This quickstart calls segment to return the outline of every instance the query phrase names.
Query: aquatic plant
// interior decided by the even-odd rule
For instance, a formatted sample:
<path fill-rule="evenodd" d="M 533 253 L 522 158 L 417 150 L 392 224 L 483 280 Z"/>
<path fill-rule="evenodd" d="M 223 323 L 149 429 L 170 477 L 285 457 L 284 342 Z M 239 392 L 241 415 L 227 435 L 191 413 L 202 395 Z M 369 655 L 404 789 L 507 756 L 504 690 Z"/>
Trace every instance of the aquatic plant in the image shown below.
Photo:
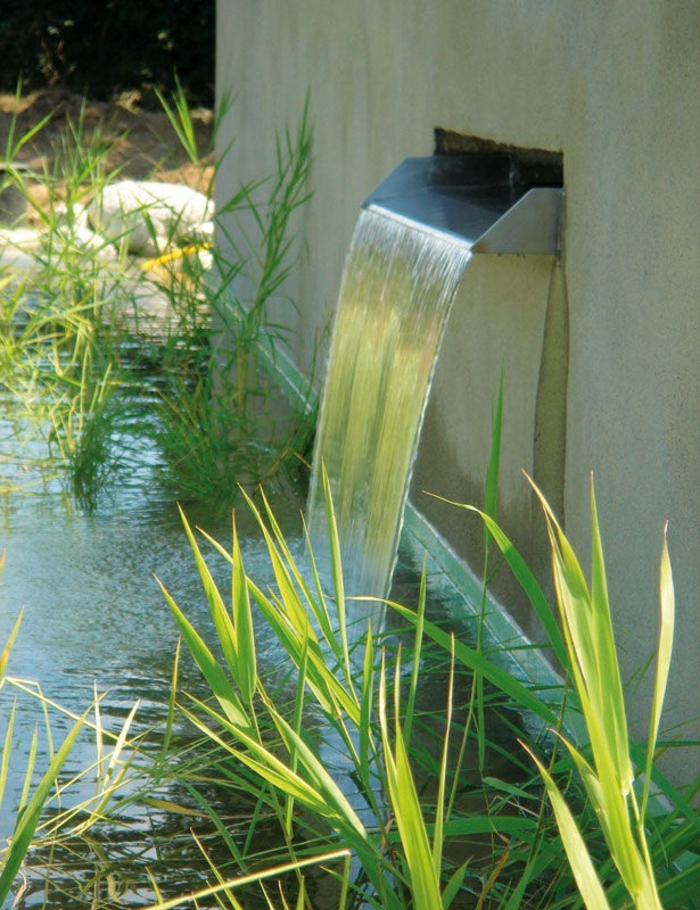
<path fill-rule="evenodd" d="M 665 537 L 661 560 L 661 631 L 657 656 L 657 669 L 646 761 L 643 770 L 641 800 L 637 800 L 634 789 L 636 776 L 630 751 L 623 691 L 612 626 L 595 497 L 592 490 L 591 503 L 593 538 L 592 581 L 590 591 L 572 548 L 545 500 L 540 496 L 545 513 L 552 552 L 553 571 L 564 634 L 570 659 L 570 668 L 590 739 L 592 763 L 571 743 L 565 742 L 583 781 L 617 870 L 637 908 L 660 908 L 661 904 L 645 827 L 651 784 L 651 771 L 671 659 L 674 619 L 674 599 L 671 569 Z M 587 907 L 610 907 L 574 819 L 554 780 L 542 763 L 537 762 L 553 806 L 568 858 Z"/>
<path fill-rule="evenodd" d="M 3 175 L 3 182 L 0 186 L 0 190 L 13 185 L 20 175 L 15 169 L 13 172 L 13 166 L 21 149 L 26 145 L 43 129 L 52 116 L 48 114 L 38 120 L 36 124 L 28 130 L 18 134 L 18 118 L 19 102 L 22 96 L 22 82 L 20 78 L 17 83 L 15 91 L 15 103 L 9 126 L 5 147 L 2 153 L 2 163 L 9 172 L 9 176 Z"/>
<path fill-rule="evenodd" d="M 284 333 L 268 314 L 268 306 L 294 267 L 296 254 L 290 224 L 294 212 L 309 199 L 306 184 L 311 163 L 311 133 L 306 109 L 297 136 L 286 133 L 278 148 L 278 174 L 242 188 L 221 208 L 220 217 L 248 217 L 245 244 L 239 236 L 233 259 L 203 244 L 174 249 L 136 267 L 127 254 L 128 229 L 107 241 L 86 233 L 81 212 L 91 199 L 99 198 L 118 175 L 105 167 L 112 145 L 98 128 L 88 133 L 82 113 L 58 134 L 54 162 L 40 173 L 9 172 L 41 226 L 40 239 L 22 248 L 31 266 L 22 278 L 9 266 L 0 274 L 0 362 L 4 392 L 14 404 L 8 409 L 18 436 L 46 444 L 47 464 L 62 471 L 79 503 L 89 510 L 119 470 L 135 458 L 127 443 L 135 433 L 154 442 L 162 455 L 161 481 L 184 499 L 213 496 L 230 505 L 243 465 L 253 485 L 300 456 L 316 421 L 313 406 L 288 402 L 280 393 L 272 370 L 259 367 L 274 360 Z M 189 155 L 205 168 L 195 142 L 192 118 L 181 86 L 172 101 L 160 100 Z M 143 304 L 144 295 L 158 298 L 163 313 L 154 315 Z M 241 299 L 236 280 L 244 274 L 253 298 Z M 15 154 L 35 131 L 24 137 L 12 138 L 7 154 Z M 154 232 L 147 204 L 139 213 Z M 174 244 L 177 218 L 167 225 Z M 216 118 L 215 130 L 227 108 L 222 105 Z M 29 189 L 38 183 L 44 195 Z"/>
<path fill-rule="evenodd" d="M 311 198 L 308 187 L 313 141 L 307 103 L 295 134 L 288 129 L 277 141 L 276 170 L 272 176 L 241 187 L 217 213 L 217 229 L 226 238 L 226 253 L 219 244 L 207 253 L 210 261 L 205 272 L 196 256 L 187 258 L 154 279 L 167 294 L 177 321 L 163 348 L 163 367 L 166 378 L 158 410 L 159 422 L 156 439 L 169 468 L 164 477 L 180 495 L 232 503 L 239 482 L 253 487 L 285 465 L 302 462 L 315 424 L 316 411 L 310 400 L 292 401 L 281 390 L 275 365 L 282 352 L 288 319 L 271 318 L 271 304 L 280 302 L 284 284 L 298 263 L 298 251 L 293 227 L 295 212 Z M 185 101 L 180 93 L 165 108 L 191 158 L 197 154 Z M 293 301 L 283 297 L 285 307 L 294 307 Z"/>
<path fill-rule="evenodd" d="M 591 489 L 592 564 L 590 589 L 575 553 L 544 497 L 533 485 L 543 509 L 551 546 L 552 568 L 562 631 L 554 624 L 540 587 L 513 545 L 487 512 L 478 512 L 547 630 L 549 640 L 573 689 L 566 693 L 567 713 L 583 720 L 584 739 L 576 744 L 560 725 L 554 727 L 569 753 L 566 757 L 555 747 L 546 759 L 526 745 L 543 778 L 574 879 L 588 908 L 620 906 L 630 899 L 635 907 L 694 907 L 698 903 L 693 882 L 700 874 L 700 857 L 697 852 L 700 817 L 690 802 L 700 786 L 700 778 L 688 786 L 686 793 L 670 784 L 656 763 L 662 705 L 670 666 L 674 623 L 674 597 L 671 567 L 664 533 L 660 567 L 659 599 L 661 620 L 648 741 L 641 746 L 629 738 L 622 683 L 614 639 L 603 554 L 593 485 Z M 448 647 L 442 632 L 427 624 L 426 635 Z M 475 668 L 474 656 L 460 646 L 457 659 Z M 566 790 L 572 795 L 568 801 L 561 795 Z"/>
<path fill-rule="evenodd" d="M 388 605 L 414 629 L 410 648 L 405 640 L 398 650 L 386 638 L 381 648 L 370 627 L 353 655 L 346 629 L 346 605 L 334 515 L 329 505 L 333 574 L 332 595 L 326 594 L 312 562 L 309 576 L 295 561 L 269 509 L 258 516 L 275 575 L 276 589 L 265 594 L 246 574 L 235 530 L 231 552 L 208 539 L 232 567 L 231 607 L 227 608 L 188 523 L 184 521 L 212 614 L 222 658 L 217 657 L 171 597 L 164 591 L 185 641 L 216 698 L 214 706 L 193 698 L 183 707 L 189 720 L 248 772 L 231 776 L 277 815 L 289 861 L 313 849 L 348 848 L 356 859 L 339 886 L 347 906 L 434 908 L 464 902 L 471 893 L 477 906 L 526 907 L 571 907 L 578 884 L 587 906 L 653 906 L 694 907 L 700 859 L 695 853 L 700 817 L 655 766 L 654 751 L 664 679 L 668 666 L 672 590 L 666 552 L 662 560 L 662 596 L 665 616 L 651 734 L 646 752 L 628 739 L 611 628 L 594 508 L 594 599 L 588 600 L 576 558 L 543 499 L 543 505 L 552 535 L 553 561 L 565 629 L 563 638 L 550 614 L 547 624 L 567 675 L 577 683 L 573 690 L 562 684 L 560 706 L 544 700 L 536 686 L 518 681 L 491 656 L 425 618 L 425 586 L 416 611 L 395 603 Z M 476 791 L 483 795 L 483 808 L 462 807 L 465 745 L 484 736 L 488 706 L 501 702 L 539 722 L 517 733 L 536 762 L 536 773 L 522 751 L 518 781 L 494 775 L 482 763 Z M 435 726 L 438 715 L 422 716 L 418 708 L 419 678 L 430 672 L 427 641 L 443 649 L 449 666 L 443 732 L 426 758 L 415 732 Z M 254 617 L 257 613 L 283 646 L 295 671 L 288 684 L 297 692 L 291 708 L 257 676 Z M 544 598 L 533 577 L 492 517 L 482 512 L 486 528 L 541 611 Z M 479 711 L 467 697 L 466 716 L 456 723 L 455 671 L 460 667 L 480 676 Z M 581 712 L 587 739 L 563 752 L 546 733 L 567 730 L 567 712 Z M 458 839 L 488 831 L 492 845 L 488 864 L 465 856 Z M 615 705 L 617 724 L 601 722 L 601 704 L 591 695 L 591 667 L 604 667 L 596 685 Z M 344 753 L 343 767 L 333 771 L 333 749 Z M 435 781 L 431 798 L 424 793 L 425 779 Z M 554 818 L 547 809 L 545 791 L 554 802 Z M 638 778 L 642 788 L 640 800 L 632 794 Z M 270 721 L 277 735 L 269 740 Z M 567 810 L 560 793 L 567 792 Z"/>
<path fill-rule="evenodd" d="M 204 150 L 204 156 L 198 144 L 194 122 L 187 94 L 176 72 L 174 78 L 174 89 L 170 98 L 158 89 L 154 89 L 156 96 L 183 148 L 186 152 L 191 162 L 196 165 L 201 164 L 203 157 L 214 152 L 214 144 L 222 119 L 228 112 L 232 104 L 232 95 L 230 91 L 225 89 L 222 93 L 222 97 L 217 107 L 211 147 Z"/>
<path fill-rule="evenodd" d="M 293 861 L 313 848 L 324 852 L 338 845 L 351 849 L 361 866 L 353 880 L 338 883 L 343 905 L 360 901 L 387 908 L 404 906 L 402 889 L 412 892 L 419 906 L 435 906 L 434 897 L 441 892 L 442 836 L 439 832 L 430 840 L 426 827 L 415 828 L 417 817 L 422 822 L 415 782 L 407 762 L 406 739 L 390 733 L 401 720 L 387 705 L 387 693 L 392 684 L 401 688 L 401 659 L 396 655 L 394 680 L 389 680 L 384 660 L 376 689 L 373 635 L 367 635 L 362 656 L 352 652 L 346 628 L 346 612 L 337 538 L 333 538 L 335 597 L 330 603 L 321 592 L 321 583 L 314 569 L 310 588 L 294 560 L 269 509 L 266 515 L 272 530 L 251 502 L 268 546 L 278 592 L 265 595 L 245 573 L 235 527 L 231 554 L 211 541 L 230 562 L 232 575 L 232 611 L 227 610 L 189 525 L 185 523 L 217 631 L 224 662 L 218 660 L 169 594 L 163 589 L 186 643 L 215 695 L 218 708 L 194 699 L 184 710 L 191 721 L 260 781 L 246 784 L 277 818 L 286 849 Z M 256 670 L 256 640 L 253 628 L 253 605 L 282 645 L 296 672 L 287 684 L 296 692 L 291 710 L 284 699 L 280 704 Z M 458 891 L 465 870 L 460 869 L 445 895 Z M 354 781 L 355 798 L 338 778 L 341 773 Z M 332 767 L 344 754 L 348 758 L 342 771 Z M 447 750 L 441 762 L 443 782 L 447 773 Z M 431 858 L 426 865 L 423 848 L 430 843 Z M 417 679 L 414 673 L 411 699 L 415 700 Z M 355 672 L 359 661 L 363 669 L 360 680 Z M 420 830 L 423 839 L 416 848 L 415 839 Z M 277 736 L 269 740 L 271 726 Z M 388 805 L 383 793 L 392 794 Z M 422 590 L 421 611 L 426 604 Z"/>
<path fill-rule="evenodd" d="M 31 787 L 35 769 L 37 746 L 36 732 L 30 748 L 20 803 L 16 811 L 16 818 L 9 844 L 5 851 L 0 851 L 0 906 L 4 904 L 27 853 L 32 845 L 41 814 L 57 784 L 58 775 L 81 729 L 83 721 L 78 719 L 59 748 L 52 756 L 49 766 L 31 793 Z M 10 754 L 13 740 L 16 704 L 10 710 L 0 752 L 0 809 L 2 805 L 6 786 Z M 0 655 L 0 689 L 4 682 L 11 649 L 19 630 L 21 619 L 21 613 L 13 627 Z M 4 561 L 4 555 L 0 560 L 0 575 Z"/>
<path fill-rule="evenodd" d="M 63 467 L 79 502 L 90 505 L 120 459 L 111 445 L 111 436 L 118 431 L 124 412 L 117 404 L 117 391 L 126 380 L 123 365 L 123 342 L 134 306 L 134 282 L 127 276 L 126 265 L 104 241 L 91 245 L 85 239 L 75 209 L 91 195 L 99 194 L 108 181 L 105 160 L 112 147 L 97 130 L 87 135 L 83 109 L 75 123 L 69 118 L 57 141 L 53 166 L 44 165 L 42 174 L 17 173 L 15 180 L 41 229 L 34 239 L 17 241 L 19 251 L 24 252 L 27 265 L 16 272 L 12 264 L 2 266 L 3 285 L 0 297 L 0 317 L 3 327 L 2 350 L 2 378 L 7 414 L 24 437 L 46 443 L 46 464 Z M 30 182 L 42 186 L 41 203 L 30 189 Z"/>
<path fill-rule="evenodd" d="M 660 907 L 697 908 L 699 815 L 690 804 L 700 780 L 685 793 L 669 783 L 654 761 L 662 685 L 669 658 L 669 625 L 664 627 L 651 737 L 644 747 L 626 735 L 623 705 L 614 728 L 589 713 L 590 693 L 562 683 L 558 700 L 504 669 L 497 654 L 475 635 L 458 634 L 427 614 L 424 578 L 414 607 L 389 602 L 390 629 L 385 633 L 347 634 L 351 603 L 346 599 L 333 514 L 329 499 L 333 579 L 322 582 L 312 563 L 295 555 L 265 501 L 260 509 L 250 504 L 266 541 L 275 587 L 264 592 L 246 572 L 235 524 L 231 549 L 203 535 L 212 555 L 225 561 L 231 576 L 230 600 L 219 590 L 204 550 L 183 515 L 184 526 L 212 616 L 213 630 L 195 629 L 180 606 L 165 592 L 183 637 L 211 693 L 179 694 L 177 655 L 163 736 L 148 745 L 133 731 L 134 711 L 111 739 L 100 718 L 99 700 L 81 722 L 97 737 L 96 763 L 82 773 L 98 777 L 95 798 L 71 806 L 68 787 L 61 786 L 61 809 L 11 841 L 0 856 L 6 890 L 19 867 L 52 857 L 48 873 L 58 889 L 68 887 L 61 858 L 99 849 L 94 874 L 95 895 L 134 887 L 134 875 L 116 847 L 108 849 L 99 828 L 131 825 L 129 807 L 145 806 L 165 816 L 189 819 L 209 882 L 174 893 L 161 862 L 148 886 L 161 909 L 210 898 L 245 907 L 256 887 L 272 905 L 314 906 L 317 889 L 338 907 L 451 907 L 568 908 L 576 905 L 577 884 L 587 906 L 645 906 L 617 864 L 631 853 L 617 846 L 616 836 L 634 840 Z M 590 679 L 584 662 L 605 660 L 604 680 L 614 682 L 607 598 L 601 598 L 602 547 L 594 530 L 594 583 L 589 601 L 575 556 L 543 502 L 553 535 L 553 565 L 561 575 L 560 600 L 578 592 L 577 616 L 592 619 L 582 656 L 578 630 L 560 632 L 531 573 L 491 515 L 480 513 L 493 541 L 549 624 L 567 679 Z M 591 730 L 617 750 L 633 779 L 624 797 L 627 808 L 611 814 L 605 800 L 622 798 L 617 770 L 602 760 Z M 263 670 L 259 654 L 273 635 L 286 655 L 281 665 Z M 185 742 L 175 730 L 176 700 L 198 736 Z M 672 585 L 664 546 L 661 591 L 666 614 L 671 614 Z M 432 677 L 445 704 L 422 698 Z M 571 750 L 560 743 L 573 729 L 582 733 Z M 12 721 L 4 736 L 3 763 L 7 758 Z M 54 791 L 42 789 L 32 812 Z M 477 696 L 473 695 L 476 672 L 482 680 Z M 141 825 L 134 835 L 150 843 Z"/>

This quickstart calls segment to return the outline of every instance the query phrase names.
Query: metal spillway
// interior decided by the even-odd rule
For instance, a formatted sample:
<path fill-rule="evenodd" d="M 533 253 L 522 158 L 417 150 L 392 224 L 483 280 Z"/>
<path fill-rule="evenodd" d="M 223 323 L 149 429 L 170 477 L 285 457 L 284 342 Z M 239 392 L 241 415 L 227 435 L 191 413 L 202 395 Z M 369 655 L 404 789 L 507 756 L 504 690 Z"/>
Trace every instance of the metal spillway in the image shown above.
<path fill-rule="evenodd" d="M 403 160 L 364 201 L 363 208 L 377 211 L 419 229 L 444 235 L 469 247 L 472 253 L 525 254 L 558 254 L 563 194 L 561 186 L 531 184 L 542 177 L 535 171 L 520 168 L 509 154 L 410 157 Z"/>

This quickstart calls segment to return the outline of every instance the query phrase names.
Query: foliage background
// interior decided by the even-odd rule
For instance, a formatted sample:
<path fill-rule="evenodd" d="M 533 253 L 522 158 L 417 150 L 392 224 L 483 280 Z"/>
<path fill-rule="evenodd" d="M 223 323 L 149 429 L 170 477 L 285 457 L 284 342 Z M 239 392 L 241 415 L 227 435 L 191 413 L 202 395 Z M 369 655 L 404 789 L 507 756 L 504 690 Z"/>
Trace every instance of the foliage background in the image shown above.
<path fill-rule="evenodd" d="M 157 104 L 153 88 L 168 92 L 174 88 L 174 72 L 178 75 L 190 101 L 212 108 L 214 96 L 215 1 L 210 0 L 194 3 L 184 0 L 106 0 L 97 4 L 92 0 L 31 0 L 22 3 L 0 0 L 0 90 L 13 91 L 20 77 L 25 89 L 65 88 L 98 100 L 108 100 L 118 93 L 138 91 L 142 105 Z"/>

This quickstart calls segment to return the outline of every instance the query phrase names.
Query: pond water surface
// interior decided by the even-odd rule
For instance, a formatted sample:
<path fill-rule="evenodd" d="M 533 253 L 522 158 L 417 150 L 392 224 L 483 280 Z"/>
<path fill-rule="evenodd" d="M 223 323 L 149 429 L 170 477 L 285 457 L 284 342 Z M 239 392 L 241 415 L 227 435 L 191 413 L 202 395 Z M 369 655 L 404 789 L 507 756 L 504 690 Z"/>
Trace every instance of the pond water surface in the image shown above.
<path fill-rule="evenodd" d="M 20 460 L 4 458 L 3 471 L 19 488 L 0 497 L 0 551 L 5 551 L 5 565 L 0 581 L 0 643 L 4 644 L 21 609 L 23 617 L 0 694 L 0 749 L 16 701 L 14 731 L 5 796 L 0 807 L 0 841 L 10 835 L 14 825 L 34 728 L 39 729 L 35 781 L 48 762 L 46 717 L 34 683 L 56 706 L 48 711 L 54 750 L 74 723 L 65 712 L 82 715 L 99 693 L 101 722 L 106 730 L 117 732 L 135 703 L 139 702 L 132 733 L 149 731 L 146 739 L 157 750 L 164 729 L 178 634 L 176 625 L 157 582 L 157 575 L 204 636 L 212 630 L 208 606 L 174 499 L 155 483 L 154 462 L 146 453 L 141 467 L 106 491 L 94 511 L 79 509 L 58 478 L 47 480 Z M 104 834 L 113 848 L 121 839 L 125 860 L 141 866 L 140 883 L 121 891 L 118 899 L 144 904 L 154 897 L 144 868 L 154 865 L 153 831 L 171 852 L 186 834 L 186 824 L 173 827 L 173 821 L 152 813 L 140 818 L 129 812 L 130 835 L 113 826 Z M 55 883 L 48 890 L 30 878 L 21 905 L 55 907 L 84 906 L 84 893 L 94 874 L 94 856 L 83 863 L 73 855 L 66 871 L 59 862 L 48 877 Z M 244 503 L 236 514 L 246 570 L 263 587 L 271 577 L 266 551 L 248 507 Z M 231 539 L 231 512 L 193 505 L 185 507 L 189 519 L 227 547 Z M 290 547 L 302 553 L 299 512 L 303 499 L 292 489 L 275 504 L 275 514 L 289 536 Z M 174 879 L 168 892 L 189 891 L 202 873 L 201 855 L 186 861 L 179 854 L 168 866 L 167 876 Z M 96 735 L 87 729 L 72 751 L 63 775 L 66 779 L 96 765 Z M 97 774 L 92 770 L 66 794 L 64 805 L 76 804 L 94 794 Z M 203 692 L 198 672 L 184 654 L 179 675 L 182 688 Z M 225 561 L 203 543 L 223 592 L 230 590 L 230 571 Z M 281 654 L 260 640 L 260 663 L 273 666 Z M 140 845 L 133 843 L 146 828 L 151 831 Z M 71 879 L 65 888 L 59 885 L 62 875 Z"/>
<path fill-rule="evenodd" d="M 0 693 L 0 749 L 15 701 L 16 711 L 6 791 L 0 810 L 0 840 L 11 836 L 34 730 L 39 730 L 34 783 L 49 761 L 47 717 L 55 750 L 74 722 L 68 714 L 81 715 L 100 696 L 100 723 L 116 735 L 137 701 L 138 706 L 131 733 L 141 735 L 144 755 L 157 755 L 163 743 L 178 630 L 155 577 L 161 580 L 197 629 L 212 643 L 215 639 L 209 609 L 175 501 L 157 482 L 157 458 L 146 448 L 139 465 L 105 490 L 93 511 L 79 508 L 59 478 L 45 478 L 35 462 L 7 457 L 1 465 L 5 476 L 18 490 L 0 495 L 0 550 L 5 550 L 5 566 L 0 581 L 0 643 L 4 644 L 21 609 L 25 612 Z M 151 873 L 166 896 L 182 895 L 206 884 L 212 874 L 190 833 L 193 826 L 220 869 L 241 874 L 213 825 L 201 827 L 202 813 L 176 775 L 155 784 L 148 778 L 149 799 L 129 802 L 129 797 L 143 782 L 143 775 L 115 798 L 124 800 L 124 810 L 89 832 L 89 837 L 61 840 L 52 850 L 34 851 L 19 882 L 19 901 L 12 895 L 4 907 L 62 909 L 86 906 L 144 906 L 155 901 Z M 64 769 L 63 780 L 82 775 L 47 816 L 93 797 L 97 784 L 97 735 L 89 726 L 80 736 Z M 262 589 L 273 582 L 267 551 L 249 507 L 242 502 L 235 515 L 246 571 Z M 304 562 L 300 515 L 305 499 L 300 490 L 287 486 L 270 501 L 295 559 Z M 185 503 L 187 518 L 226 546 L 232 537 L 230 511 Z M 227 830 L 244 842 L 252 808 L 212 787 L 206 793 L 226 820 Z M 285 665 L 278 643 L 266 640 L 264 622 L 256 625 L 259 667 L 263 675 Z M 409 606 L 416 599 L 417 571 L 400 558 L 392 597 Z M 207 696 L 198 671 L 186 654 L 182 654 L 178 690 Z M 230 565 L 205 542 L 201 545 L 224 596 L 230 589 Z M 196 735 L 179 714 L 172 738 L 189 749 Z M 445 680 L 441 681 L 432 698 L 444 702 Z M 51 705 L 45 714 L 35 683 Z M 257 893 L 244 906 L 258 907 Z"/>

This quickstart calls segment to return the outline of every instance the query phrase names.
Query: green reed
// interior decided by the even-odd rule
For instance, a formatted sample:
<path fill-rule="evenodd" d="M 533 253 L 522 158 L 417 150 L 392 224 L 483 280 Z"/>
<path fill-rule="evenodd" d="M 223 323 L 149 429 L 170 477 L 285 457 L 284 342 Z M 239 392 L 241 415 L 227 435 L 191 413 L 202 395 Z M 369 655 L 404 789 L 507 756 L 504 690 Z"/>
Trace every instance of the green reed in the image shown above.
<path fill-rule="evenodd" d="M 529 706 L 558 735 L 566 748 L 564 754 L 556 745 L 545 758 L 541 749 L 526 744 L 545 783 L 560 835 L 558 842 L 568 863 L 566 876 L 554 890 L 570 895 L 569 869 L 586 907 L 654 907 L 696 907 L 695 883 L 700 875 L 700 857 L 697 850 L 700 816 L 690 802 L 700 786 L 700 778 L 687 786 L 687 793 L 671 784 L 656 763 L 662 705 L 670 666 L 674 620 L 674 598 L 671 568 L 665 537 L 661 557 L 659 591 L 661 624 L 656 657 L 657 664 L 647 743 L 637 743 L 630 738 L 612 624 L 602 546 L 593 489 L 591 495 L 592 558 L 590 588 L 574 552 L 543 495 L 535 488 L 541 503 L 549 535 L 561 631 L 539 585 L 513 545 L 487 512 L 478 512 L 537 614 L 567 678 L 566 709 L 570 721 L 558 720 Z M 539 868 L 543 845 L 534 843 L 526 867 L 526 879 L 534 881 L 532 870 Z M 456 655 L 466 666 L 478 668 L 481 656 L 461 646 Z M 576 743 L 566 729 L 572 718 L 576 730 L 583 724 L 584 736 Z M 447 648 L 443 632 L 428 625 L 426 634 Z"/>
<path fill-rule="evenodd" d="M 11 402 L 18 434 L 47 444 L 47 463 L 62 468 L 67 484 L 82 506 L 94 508 L 101 493 L 134 455 L 124 443 L 134 432 L 151 440 L 162 453 L 162 483 L 184 498 L 216 497 L 230 504 L 235 494 L 233 475 L 257 484 L 284 465 L 296 463 L 313 429 L 314 409 L 288 402 L 279 392 L 273 370 L 259 370 L 260 357 L 274 360 L 283 332 L 267 311 L 294 267 L 297 255 L 291 225 L 292 215 L 308 198 L 306 187 L 311 161 L 311 135 L 306 108 L 297 137 L 288 132 L 278 144 L 278 174 L 241 188 L 221 209 L 220 217 L 248 219 L 244 243 L 239 235 L 231 255 L 197 244 L 165 254 L 139 268 L 126 253 L 127 235 L 107 241 L 85 239 L 79 209 L 120 175 L 107 167 L 114 145 L 103 128 L 87 129 L 83 108 L 75 122 L 69 118 L 56 139 L 54 161 L 39 173 L 9 172 L 41 227 L 41 239 L 28 250 L 29 268 L 24 275 L 0 264 L 0 319 L 3 329 L 0 352 L 0 381 Z M 206 168 L 194 143 L 194 123 L 181 87 L 171 102 L 162 98 L 163 107 L 187 152 Z M 141 303 L 144 293 L 159 297 L 164 317 L 152 316 Z M 25 137 L 13 137 L 7 154 L 15 154 L 35 133 L 34 129 Z M 241 296 L 237 279 L 244 274 L 250 296 Z M 147 205 L 140 215 L 152 231 Z M 222 107 L 215 120 L 217 130 L 226 109 Z"/>
<path fill-rule="evenodd" d="M 562 636 L 534 578 L 490 514 L 481 513 L 486 526 L 539 611 L 547 611 L 545 625 L 574 689 L 562 682 L 560 705 L 540 693 L 536 684 L 518 681 L 477 643 L 476 649 L 426 618 L 424 585 L 417 611 L 395 603 L 388 604 L 415 632 L 399 649 L 367 632 L 353 654 L 346 633 L 346 606 L 334 519 L 326 480 L 333 566 L 331 593 L 327 595 L 312 564 L 310 576 L 296 564 L 271 513 L 256 512 L 268 548 L 276 586 L 265 594 L 246 574 L 235 530 L 232 551 L 208 540 L 231 565 L 231 593 L 228 605 L 215 583 L 192 530 L 185 524 L 217 632 L 218 652 L 213 652 L 173 599 L 164 591 L 185 641 L 216 699 L 213 705 L 192 698 L 183 708 L 187 717 L 246 773 L 235 784 L 249 789 L 276 816 L 285 847 L 273 862 L 292 861 L 311 850 L 348 849 L 356 859 L 339 884 L 348 906 L 432 908 L 436 906 L 575 907 L 578 887 L 587 906 L 652 906 L 695 907 L 700 860 L 696 850 L 700 819 L 680 790 L 672 786 L 655 764 L 654 751 L 668 662 L 672 592 L 667 554 L 662 559 L 663 626 L 651 736 L 645 748 L 628 739 L 602 570 L 602 552 L 594 513 L 593 607 L 584 605 L 585 590 L 577 561 L 543 499 L 543 505 L 552 536 L 553 563 L 564 625 Z M 518 780 L 492 773 L 481 757 L 477 761 L 482 808 L 464 804 L 465 741 L 474 741 L 481 756 L 490 705 L 531 717 L 529 727 L 517 729 L 508 748 L 520 752 Z M 417 713 L 418 683 L 436 657 L 443 648 L 449 669 L 440 733 L 426 758 L 416 732 L 434 726 L 442 712 Z M 273 634 L 289 657 L 296 697 L 291 710 L 256 672 L 256 648 Z M 466 720 L 456 721 L 455 671 L 459 668 L 480 679 L 478 712 L 467 695 Z M 329 738 L 342 744 L 349 766 L 346 785 L 333 774 L 323 747 Z M 584 740 L 563 750 L 546 730 L 565 732 L 579 711 L 584 723 Z M 490 863 L 475 858 L 460 843 L 481 833 L 490 840 Z M 422 767 L 434 784 L 428 797 Z M 594 708 L 596 690 L 606 702 Z M 252 632 L 262 618 L 266 632 Z"/>
<path fill-rule="evenodd" d="M 27 785 L 23 803 L 33 806 L 26 825 L 0 855 L 1 880 L 8 890 L 27 850 L 56 846 L 53 878 L 61 879 L 60 847 L 76 850 L 82 839 L 110 819 L 129 825 L 127 807 L 140 805 L 192 821 L 195 848 L 209 872 L 209 884 L 176 898 L 165 894 L 156 875 L 150 885 L 158 909 L 209 899 L 244 907 L 257 889 L 272 906 L 314 907 L 314 891 L 325 878 L 336 906 L 391 908 L 475 907 L 540 908 L 662 906 L 697 908 L 699 815 L 690 803 L 700 781 L 684 792 L 667 781 L 654 760 L 663 689 L 670 658 L 672 583 L 665 545 L 661 564 L 662 627 L 650 738 L 637 745 L 628 735 L 614 652 L 594 504 L 593 582 L 589 591 L 574 555 L 544 500 L 564 631 L 545 618 L 565 674 L 558 699 L 505 670 L 493 649 L 473 644 L 426 616 L 426 584 L 423 578 L 415 607 L 389 602 L 393 634 L 347 635 L 348 606 L 332 505 L 326 478 L 333 579 L 323 584 L 313 564 L 299 564 L 264 499 L 261 510 L 249 501 L 267 546 L 274 585 L 265 591 L 248 575 L 234 522 L 230 549 L 203 535 L 210 552 L 229 566 L 230 592 L 222 593 L 194 530 L 182 519 L 211 613 L 213 635 L 193 627 L 183 609 L 163 590 L 184 640 L 212 696 L 179 694 L 177 656 L 162 745 L 154 753 L 132 732 L 135 710 L 111 738 L 103 729 L 98 704 L 78 722 L 95 732 L 96 763 L 84 772 L 97 778 L 95 798 L 75 806 L 68 801 L 39 829 L 40 807 L 50 796 L 70 742 L 53 757 L 34 802 Z M 545 610 L 543 594 L 515 548 L 485 511 L 480 517 L 538 611 Z M 95 882 L 129 882 L 133 874 L 105 845 Z M 263 669 L 260 652 L 274 636 L 285 656 L 279 667 Z M 434 675 L 444 704 L 422 703 L 423 686 Z M 197 733 L 188 746 L 173 729 L 179 712 Z M 482 711 L 474 710 L 471 693 L 477 673 Z M 241 806 L 244 814 L 232 823 L 226 811 Z M 341 771 L 333 766 L 338 749 L 344 754 Z M 576 745 L 570 745 L 570 730 L 580 730 Z M 617 711 L 615 725 L 606 721 L 611 710 Z M 113 800 L 125 785 L 125 799 Z"/>

